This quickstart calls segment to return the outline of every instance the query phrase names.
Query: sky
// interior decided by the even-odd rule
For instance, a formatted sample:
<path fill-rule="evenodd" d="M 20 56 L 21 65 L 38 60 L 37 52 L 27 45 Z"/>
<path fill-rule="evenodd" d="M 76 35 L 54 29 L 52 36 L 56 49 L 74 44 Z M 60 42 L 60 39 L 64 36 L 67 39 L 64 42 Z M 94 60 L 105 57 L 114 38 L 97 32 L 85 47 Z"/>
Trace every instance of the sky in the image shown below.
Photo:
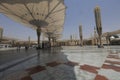
<path fill-rule="evenodd" d="M 94 8 L 97 6 L 99 6 L 101 10 L 101 17 L 102 23 L 103 33 L 106 32 L 114 31 L 120 29 L 120 0 L 65 0 L 65 5 L 67 6 L 65 20 L 63 34 L 62 39 L 70 39 L 70 35 L 72 35 L 76 36 L 77 39 L 79 39 L 79 25 L 82 25 L 83 31 L 83 38 L 88 38 L 92 36 L 94 32 L 93 33 L 95 25 Z M 36 31 L 30 28 L 16 22 L 12 20 L 1 14 L 0 15 L 0 28 L 1 26 L 4 30 L 4 36 L 12 37 L 15 38 L 23 40 L 28 40 L 29 35 L 31 38 L 31 40 L 37 40 Z"/>

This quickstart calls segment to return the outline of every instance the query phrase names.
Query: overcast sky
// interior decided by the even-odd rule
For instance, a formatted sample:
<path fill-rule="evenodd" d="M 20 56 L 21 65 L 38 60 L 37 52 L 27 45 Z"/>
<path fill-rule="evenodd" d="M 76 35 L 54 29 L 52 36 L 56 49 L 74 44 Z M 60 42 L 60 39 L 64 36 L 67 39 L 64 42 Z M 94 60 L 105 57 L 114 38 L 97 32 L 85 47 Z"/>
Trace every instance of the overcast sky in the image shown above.
<path fill-rule="evenodd" d="M 95 6 L 100 6 L 101 10 L 101 16 L 102 22 L 103 32 L 107 32 L 116 30 L 120 29 L 120 0 L 65 0 L 65 5 L 67 6 L 66 13 L 65 22 L 64 26 L 63 37 L 62 39 L 69 39 L 70 35 L 76 35 L 77 38 L 79 38 L 79 25 L 81 24 L 83 27 L 83 34 L 84 38 L 86 38 L 90 37 L 93 33 L 94 28 L 95 24 L 94 11 Z M 8 18 L 1 14 L 0 15 L 0 27 L 3 27 L 4 29 L 4 35 L 7 36 L 21 39 L 22 40 L 27 40 L 28 38 L 28 36 L 30 36 L 32 40 L 37 40 L 36 36 L 36 32 L 30 28 L 15 22 L 12 20 Z"/>

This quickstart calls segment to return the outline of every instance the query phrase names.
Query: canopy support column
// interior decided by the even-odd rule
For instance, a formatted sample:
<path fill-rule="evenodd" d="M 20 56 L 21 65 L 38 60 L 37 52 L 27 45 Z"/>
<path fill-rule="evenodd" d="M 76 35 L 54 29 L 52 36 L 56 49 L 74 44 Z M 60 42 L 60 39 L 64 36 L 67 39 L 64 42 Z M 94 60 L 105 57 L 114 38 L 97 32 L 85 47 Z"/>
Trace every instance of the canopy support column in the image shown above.
<path fill-rule="evenodd" d="M 38 44 L 38 49 L 40 49 L 40 40 L 41 32 L 41 28 L 39 26 L 36 31 L 37 32 L 37 36 L 38 42 L 37 40 Z"/>
<path fill-rule="evenodd" d="M 51 37 L 49 35 L 48 39 L 49 43 L 49 47 L 51 47 Z"/>

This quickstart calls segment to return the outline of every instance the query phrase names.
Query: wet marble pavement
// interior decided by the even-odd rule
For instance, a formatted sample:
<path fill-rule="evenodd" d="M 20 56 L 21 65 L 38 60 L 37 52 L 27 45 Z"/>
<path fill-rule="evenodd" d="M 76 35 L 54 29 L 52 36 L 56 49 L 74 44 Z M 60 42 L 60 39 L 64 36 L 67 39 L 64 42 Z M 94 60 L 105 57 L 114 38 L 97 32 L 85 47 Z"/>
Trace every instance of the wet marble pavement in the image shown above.
<path fill-rule="evenodd" d="M 7 70 L 0 72 L 0 80 L 120 80 L 120 46 L 114 47 L 109 47 L 98 49 L 99 48 L 88 46 L 90 47 L 86 47 L 80 48 L 82 47 L 75 46 L 67 47 L 69 46 L 65 46 L 61 48 L 63 49 L 57 48 L 53 48 L 50 50 L 43 50 L 37 51 L 37 55 L 28 60 L 25 61 L 12 67 L 7 69 Z"/>

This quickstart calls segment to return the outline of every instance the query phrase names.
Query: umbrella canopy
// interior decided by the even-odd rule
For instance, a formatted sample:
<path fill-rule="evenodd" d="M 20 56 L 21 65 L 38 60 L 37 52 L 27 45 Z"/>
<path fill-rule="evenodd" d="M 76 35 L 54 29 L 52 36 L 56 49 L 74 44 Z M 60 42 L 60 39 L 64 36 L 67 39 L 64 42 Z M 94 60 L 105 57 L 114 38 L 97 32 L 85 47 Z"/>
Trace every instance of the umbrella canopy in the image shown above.
<path fill-rule="evenodd" d="M 61 37 L 62 28 L 58 27 L 60 28 L 47 29 L 46 30 L 45 32 L 44 30 L 44 36 L 49 38 L 53 38 L 53 37 L 57 39 Z"/>
<path fill-rule="evenodd" d="M 96 6 L 94 10 L 95 16 L 96 26 L 99 37 L 100 36 L 102 35 L 102 27 L 101 20 L 100 7 L 98 6 Z"/>
<path fill-rule="evenodd" d="M 58 33 L 57 34 L 62 32 L 63 31 L 63 27 L 61 26 L 52 26 L 54 27 L 49 27 L 51 28 L 47 27 L 42 29 L 43 32 L 46 33 L 50 32 L 54 33 Z"/>
<path fill-rule="evenodd" d="M 51 33 L 53 32 L 49 32 L 44 34 L 46 38 L 47 37 L 59 39 L 62 35 L 63 34 Z"/>
<path fill-rule="evenodd" d="M 110 36 L 118 34 L 120 34 L 120 30 L 117 30 L 115 31 L 103 33 L 102 37 L 103 36 L 105 37 L 109 35 L 110 35 Z"/>
<path fill-rule="evenodd" d="M 102 45 L 102 39 L 101 41 L 102 35 L 102 27 L 101 18 L 100 7 L 98 6 L 96 6 L 94 10 L 95 18 L 96 25 L 97 31 L 99 38 L 99 43 L 100 47 L 104 47 Z"/>
<path fill-rule="evenodd" d="M 0 0 L 0 12 L 16 21 L 34 29 L 37 29 L 38 27 L 43 28 L 53 26 L 59 25 L 63 25 L 64 23 L 65 12 L 66 6 L 64 4 L 64 0 Z"/>

